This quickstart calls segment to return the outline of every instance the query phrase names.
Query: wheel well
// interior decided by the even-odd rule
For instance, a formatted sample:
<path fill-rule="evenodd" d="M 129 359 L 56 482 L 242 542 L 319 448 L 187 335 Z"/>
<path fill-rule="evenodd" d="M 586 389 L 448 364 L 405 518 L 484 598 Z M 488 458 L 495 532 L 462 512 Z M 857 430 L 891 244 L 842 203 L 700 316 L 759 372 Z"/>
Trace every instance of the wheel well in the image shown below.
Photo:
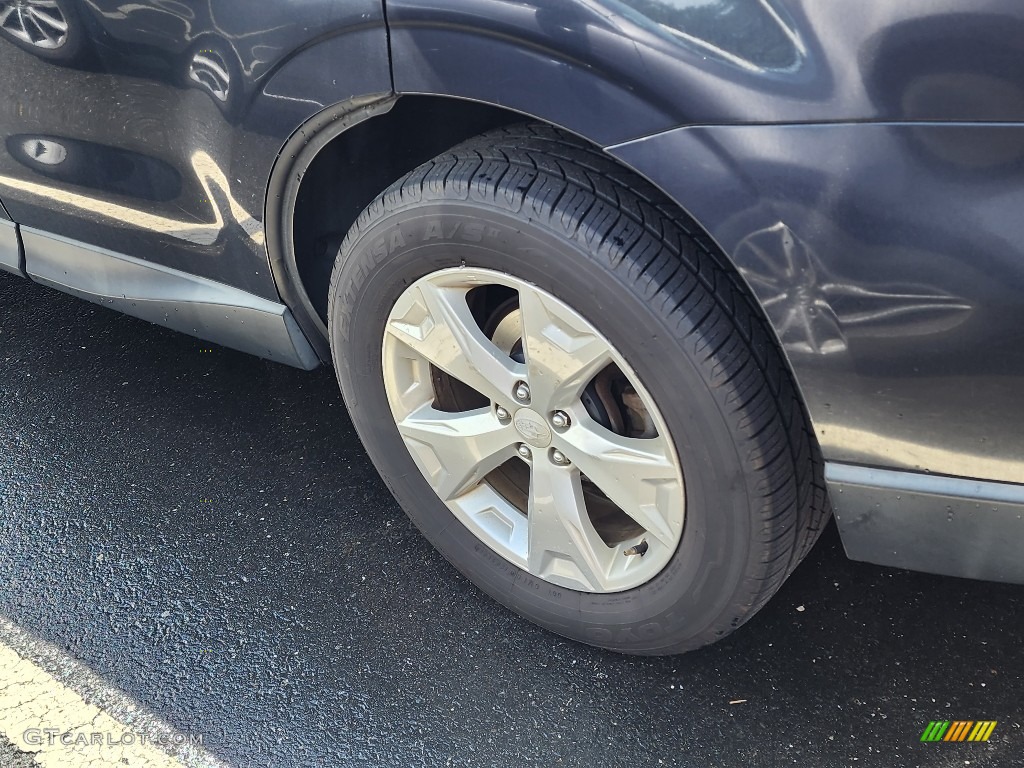
<path fill-rule="evenodd" d="M 303 288 L 321 322 L 326 326 L 328 289 L 335 255 L 343 238 L 362 210 L 389 185 L 431 158 L 473 136 L 493 128 L 529 119 L 519 113 L 475 102 L 431 96 L 402 96 L 389 111 L 364 120 L 344 131 L 322 148 L 305 171 L 295 201 L 293 235 L 295 266 Z"/>
<path fill-rule="evenodd" d="M 496 106 L 454 98 L 434 96 L 381 94 L 352 102 L 352 108 L 324 114 L 306 136 L 301 130 L 288 144 L 309 145 L 317 152 L 304 168 L 301 162 L 274 169 L 268 199 L 295 202 L 290 222 L 281 219 L 289 214 L 287 207 L 267 208 L 267 228 L 271 259 L 280 292 L 323 361 L 331 361 L 327 337 L 327 306 L 331 275 L 339 245 L 362 211 L 384 190 L 407 173 L 467 139 L 493 129 L 526 121 L 543 124 L 538 118 Z M 752 310 L 764 324 L 792 379 L 804 418 L 809 420 L 804 397 L 784 349 L 758 298 L 729 257 L 683 206 L 662 190 L 666 202 L 687 219 L 751 303 Z M 626 164 L 577 134 L 578 139 L 630 174 L 651 183 Z M 812 440 L 816 463 L 822 462 L 816 436 Z M 289 178 L 298 179 L 298 190 L 289 194 Z M 326 134 L 321 148 L 315 149 L 319 133 Z M 348 117 L 360 111 L 365 115 L 348 123 Z M 293 148 L 292 160 L 301 155 L 301 149 Z M 294 265 L 286 264 L 293 251 Z"/>

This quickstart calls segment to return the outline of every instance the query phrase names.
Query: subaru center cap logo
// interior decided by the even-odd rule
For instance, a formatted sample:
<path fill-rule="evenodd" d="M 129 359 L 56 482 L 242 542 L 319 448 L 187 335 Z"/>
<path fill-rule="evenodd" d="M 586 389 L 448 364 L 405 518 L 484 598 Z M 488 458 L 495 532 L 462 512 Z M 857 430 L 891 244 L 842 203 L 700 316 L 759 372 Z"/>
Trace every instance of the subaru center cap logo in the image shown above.
<path fill-rule="evenodd" d="M 516 412 L 513 421 L 515 428 L 525 441 L 536 447 L 545 447 L 551 443 L 551 432 L 545 420 L 537 412 L 524 408 Z"/>

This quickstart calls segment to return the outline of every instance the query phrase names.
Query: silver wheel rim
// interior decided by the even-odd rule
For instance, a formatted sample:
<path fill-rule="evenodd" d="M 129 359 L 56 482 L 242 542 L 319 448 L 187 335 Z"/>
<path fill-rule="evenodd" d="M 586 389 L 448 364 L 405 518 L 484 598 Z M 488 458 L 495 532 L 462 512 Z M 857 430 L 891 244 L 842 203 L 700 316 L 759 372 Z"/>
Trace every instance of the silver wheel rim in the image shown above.
<path fill-rule="evenodd" d="M 64 45 L 68 36 L 68 23 L 55 0 L 15 0 L 0 5 L 0 26 L 12 36 L 36 48 L 54 50 Z"/>
<path fill-rule="evenodd" d="M 459 521 L 497 554 L 536 577 L 563 587 L 594 593 L 618 592 L 645 584 L 663 569 L 677 549 L 683 529 L 685 499 L 682 470 L 664 420 L 634 371 L 594 326 L 558 298 L 517 278 L 486 269 L 452 268 L 426 275 L 404 291 L 388 315 L 383 345 L 383 375 L 390 408 L 402 438 L 427 482 Z M 613 376 L 630 406 L 617 432 L 597 419 L 584 403 L 597 382 Z M 471 291 L 495 286 L 512 296 L 515 306 L 488 335 L 469 306 Z M 471 391 L 474 407 L 460 409 L 442 401 L 449 389 Z M 521 352 L 515 360 L 509 347 L 518 342 Z M 635 436 L 642 421 L 645 436 Z"/>

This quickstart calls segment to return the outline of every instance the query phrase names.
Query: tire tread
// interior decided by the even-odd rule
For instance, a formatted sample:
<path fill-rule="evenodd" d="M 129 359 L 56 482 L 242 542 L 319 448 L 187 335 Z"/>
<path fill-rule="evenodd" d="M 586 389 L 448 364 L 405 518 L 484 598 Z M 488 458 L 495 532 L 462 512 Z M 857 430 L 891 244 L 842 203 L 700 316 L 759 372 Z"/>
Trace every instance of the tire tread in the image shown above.
<path fill-rule="evenodd" d="M 752 510 L 754 532 L 747 575 L 731 603 L 713 626 L 675 651 L 703 645 L 740 626 L 777 591 L 814 544 L 831 512 L 824 484 L 822 460 L 793 376 L 765 317 L 740 276 L 697 225 L 655 187 L 568 132 L 544 125 L 525 123 L 502 128 L 474 137 L 399 179 L 363 211 L 340 249 L 344 255 L 350 242 L 388 213 L 429 198 L 456 197 L 495 203 L 575 241 L 590 253 L 605 260 L 610 272 L 629 290 L 644 298 L 689 345 L 704 367 L 709 386 L 720 393 L 744 445 L 741 454 L 762 503 Z M 340 259 L 332 275 L 329 313 L 339 296 Z"/>

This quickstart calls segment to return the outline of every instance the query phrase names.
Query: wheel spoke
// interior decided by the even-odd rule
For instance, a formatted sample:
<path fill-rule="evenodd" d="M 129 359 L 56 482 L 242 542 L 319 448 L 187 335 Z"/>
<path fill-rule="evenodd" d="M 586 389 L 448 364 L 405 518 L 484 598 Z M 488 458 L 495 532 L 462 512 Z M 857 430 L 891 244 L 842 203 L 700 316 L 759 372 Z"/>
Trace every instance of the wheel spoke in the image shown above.
<path fill-rule="evenodd" d="M 15 19 L 16 23 L 12 30 L 14 34 L 31 43 L 35 42 L 27 28 L 26 17 L 22 8 L 18 6 L 15 10 Z"/>
<path fill-rule="evenodd" d="M 51 33 L 44 29 L 40 23 L 36 18 L 31 8 L 27 8 L 23 16 L 27 31 L 29 22 L 36 31 L 38 38 L 36 41 L 41 47 L 51 47 L 55 42 L 52 38 Z"/>
<path fill-rule="evenodd" d="M 29 14 L 37 25 L 45 25 L 54 31 L 58 33 L 58 37 L 68 31 L 68 26 L 66 22 L 56 9 L 49 11 L 45 7 L 31 6 L 27 9 Z"/>
<path fill-rule="evenodd" d="M 596 591 L 606 588 L 613 552 L 601 539 L 594 528 L 586 511 L 579 472 L 573 469 L 554 466 L 539 458 L 535 461 L 531 476 L 528 518 L 528 567 L 531 572 L 559 584 Z"/>
<path fill-rule="evenodd" d="M 503 354 L 480 330 L 465 301 L 466 290 L 442 287 L 426 282 L 402 295 L 391 314 L 387 329 L 416 353 L 437 367 L 496 402 L 508 404 L 517 381 L 525 376 L 525 368 Z"/>
<path fill-rule="evenodd" d="M 672 513 L 682 509 L 684 502 L 683 491 L 669 445 L 663 436 L 647 439 L 625 437 L 612 432 L 584 415 L 574 420 L 573 426 L 561 436 L 567 457 L 624 512 L 666 546 L 673 547 L 681 531 L 674 530 L 669 521 L 681 519 L 681 515 Z"/>
<path fill-rule="evenodd" d="M 543 409 L 552 410 L 567 406 L 576 400 L 593 377 L 612 361 L 612 354 L 608 343 L 582 318 L 566 306 L 533 290 L 521 288 L 519 294 L 528 377 L 533 402 Z"/>
<path fill-rule="evenodd" d="M 493 415 L 490 408 L 458 413 L 441 412 L 428 404 L 415 410 L 398 423 L 398 428 L 418 465 L 442 500 L 448 501 L 470 490 L 480 482 L 485 475 L 516 454 L 516 434 L 510 426 L 501 424 Z"/>

